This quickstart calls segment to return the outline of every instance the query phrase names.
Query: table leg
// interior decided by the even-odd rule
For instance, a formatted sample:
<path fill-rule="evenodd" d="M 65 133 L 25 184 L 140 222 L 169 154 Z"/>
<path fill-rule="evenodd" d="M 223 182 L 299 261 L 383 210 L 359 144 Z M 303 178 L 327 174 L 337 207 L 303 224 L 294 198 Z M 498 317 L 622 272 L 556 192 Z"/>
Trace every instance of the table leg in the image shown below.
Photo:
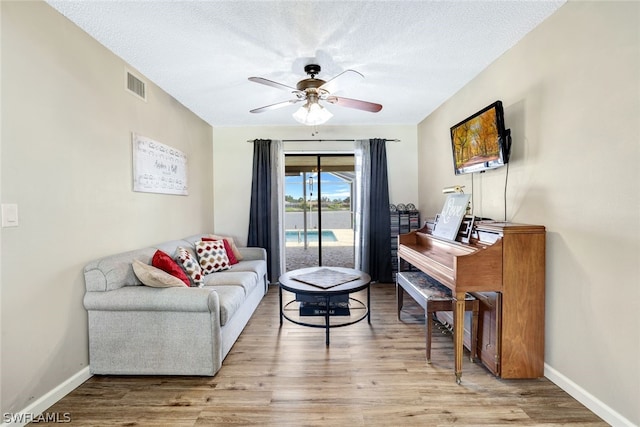
<path fill-rule="evenodd" d="M 370 293 L 370 285 L 368 285 L 367 288 L 367 310 L 368 322 L 370 325 L 371 321 L 371 312 Z"/>
<path fill-rule="evenodd" d="M 455 295 L 454 322 L 454 341 L 455 363 L 455 375 L 457 384 L 461 383 L 463 356 L 464 317 L 465 315 L 465 292 L 457 292 Z"/>
<path fill-rule="evenodd" d="M 397 313 L 397 320 L 401 321 L 401 312 L 403 305 L 404 290 L 403 289 L 400 284 L 399 285 L 396 281 L 396 299 L 397 305 L 396 303 Z"/>
<path fill-rule="evenodd" d="M 326 298 L 325 323 L 326 337 L 325 342 L 326 340 L 326 346 L 329 346 L 330 342 L 329 338 L 330 328 L 329 320 L 330 318 L 330 298 L 327 294 Z"/>
<path fill-rule="evenodd" d="M 283 302 L 282 287 L 279 286 L 279 308 L 280 326 L 284 325 L 283 324 Z"/>

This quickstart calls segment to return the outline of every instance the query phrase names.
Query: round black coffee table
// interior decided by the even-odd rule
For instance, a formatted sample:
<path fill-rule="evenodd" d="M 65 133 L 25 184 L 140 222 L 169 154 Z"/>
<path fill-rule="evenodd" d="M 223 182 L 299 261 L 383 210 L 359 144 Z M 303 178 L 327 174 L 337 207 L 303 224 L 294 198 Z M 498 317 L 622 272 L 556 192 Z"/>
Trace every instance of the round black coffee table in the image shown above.
<path fill-rule="evenodd" d="M 361 321 L 366 318 L 370 324 L 370 276 L 362 271 L 348 268 L 336 267 L 312 267 L 287 272 L 279 277 L 280 325 L 282 325 L 284 319 L 299 325 L 325 329 L 326 345 L 329 345 L 329 332 L 331 328 L 347 326 Z M 300 303 L 295 299 L 283 305 L 283 290 L 291 292 L 297 295 L 310 297 L 324 303 L 324 323 L 320 324 L 303 321 L 301 316 L 294 318 L 286 314 L 287 307 Z M 347 320 L 331 323 L 330 299 L 346 295 L 350 305 L 355 304 L 363 313 L 353 318 L 351 314 Z M 366 303 L 350 296 L 350 294 L 367 289 L 367 299 Z"/>

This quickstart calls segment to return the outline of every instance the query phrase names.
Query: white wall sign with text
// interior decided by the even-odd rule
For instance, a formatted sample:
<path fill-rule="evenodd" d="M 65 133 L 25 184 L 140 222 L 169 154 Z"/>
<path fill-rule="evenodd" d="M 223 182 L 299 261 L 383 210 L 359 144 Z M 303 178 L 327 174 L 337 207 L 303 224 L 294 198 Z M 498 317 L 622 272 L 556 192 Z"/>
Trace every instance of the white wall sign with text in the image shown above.
<path fill-rule="evenodd" d="M 437 222 L 433 231 L 433 235 L 450 240 L 455 240 L 467 208 L 471 196 L 470 194 L 456 193 L 448 195 L 441 213 L 438 218 Z"/>
<path fill-rule="evenodd" d="M 185 154 L 179 150 L 145 137 L 132 133 L 133 159 L 133 190 L 139 192 L 146 192 L 179 195 L 188 195 L 187 176 L 187 159 Z"/>

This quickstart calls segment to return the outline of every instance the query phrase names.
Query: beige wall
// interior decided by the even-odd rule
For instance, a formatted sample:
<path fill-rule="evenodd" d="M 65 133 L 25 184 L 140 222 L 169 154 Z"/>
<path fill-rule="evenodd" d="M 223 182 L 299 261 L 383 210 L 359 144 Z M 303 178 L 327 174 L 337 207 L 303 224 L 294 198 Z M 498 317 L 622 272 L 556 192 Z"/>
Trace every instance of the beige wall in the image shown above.
<path fill-rule="evenodd" d="M 358 139 L 375 138 L 398 139 L 399 142 L 387 142 L 387 151 L 390 203 L 418 203 L 417 159 L 415 155 L 417 148 L 417 135 L 416 126 L 380 126 L 376 127 L 320 126 L 318 135 L 311 136 L 312 128 L 302 126 L 280 127 L 214 128 L 214 170 L 215 228 L 216 232 L 229 234 L 237 238 L 241 242 L 246 242 L 249 215 L 253 145 L 246 141 L 258 138 L 289 140 L 321 139 L 325 141 L 317 142 L 284 142 L 285 152 L 304 152 L 319 153 L 353 152 L 354 143 L 327 141 L 334 139 Z"/>
<path fill-rule="evenodd" d="M 454 184 L 466 185 L 467 193 L 471 191 L 471 176 L 454 176 L 448 127 L 497 99 L 504 102 L 506 127 L 511 128 L 513 139 L 512 161 L 509 168 L 506 202 L 508 221 L 546 225 L 547 229 L 546 318 L 546 350 L 547 376 L 562 384 L 565 389 L 593 399 L 592 410 L 602 403 L 617 413 L 616 423 L 626 420 L 640 425 L 640 302 L 639 298 L 640 230 L 640 194 L 638 126 L 640 119 L 640 2 L 569 2 L 427 118 L 419 126 L 419 190 L 421 211 L 436 213 L 443 204 L 442 188 Z M 504 188 L 508 171 L 503 168 L 474 176 L 475 214 L 504 219 Z"/>
<path fill-rule="evenodd" d="M 2 333 L 1 337 L 2 413 L 21 410 L 88 365 L 87 318 L 82 303 L 84 291 L 83 266 L 91 259 L 211 229 L 213 225 L 212 128 L 149 81 L 147 104 L 124 91 L 124 63 L 43 2 L 2 2 L 1 54 L 2 66 L 1 203 L 17 203 L 19 211 L 19 227 L 1 229 L 1 303 Z M 188 157 L 189 196 L 177 196 L 132 192 L 132 131 L 182 150 Z"/>

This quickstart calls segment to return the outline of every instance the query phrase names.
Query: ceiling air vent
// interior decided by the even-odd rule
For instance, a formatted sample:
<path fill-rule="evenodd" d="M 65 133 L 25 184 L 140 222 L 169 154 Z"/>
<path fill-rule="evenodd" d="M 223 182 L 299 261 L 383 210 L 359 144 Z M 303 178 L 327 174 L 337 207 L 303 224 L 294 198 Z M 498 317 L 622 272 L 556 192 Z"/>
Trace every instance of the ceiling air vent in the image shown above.
<path fill-rule="evenodd" d="M 136 76 L 126 69 L 126 89 L 131 93 L 145 101 L 146 101 L 146 83 Z"/>

